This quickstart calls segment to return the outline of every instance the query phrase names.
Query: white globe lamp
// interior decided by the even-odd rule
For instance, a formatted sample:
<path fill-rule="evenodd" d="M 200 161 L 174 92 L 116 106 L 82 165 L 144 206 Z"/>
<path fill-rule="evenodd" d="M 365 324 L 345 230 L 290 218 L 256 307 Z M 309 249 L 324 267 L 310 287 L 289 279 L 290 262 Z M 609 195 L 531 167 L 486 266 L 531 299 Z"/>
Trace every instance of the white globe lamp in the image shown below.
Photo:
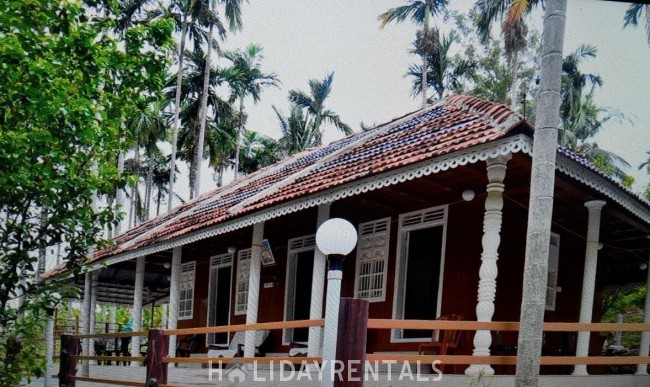
<path fill-rule="evenodd" d="M 357 235 L 355 227 L 347 220 L 340 218 L 332 218 L 322 224 L 317 231 L 316 236 L 316 244 L 322 253 L 328 255 L 347 255 L 355 248 L 357 241 Z"/>
<path fill-rule="evenodd" d="M 322 358 L 324 362 L 323 367 L 323 386 L 332 386 L 334 380 L 330 369 L 335 359 L 339 312 L 342 275 L 342 263 L 346 255 L 353 251 L 357 242 L 357 230 L 349 221 L 339 218 L 332 218 L 323 223 L 318 229 L 316 235 L 316 244 L 319 250 L 328 257 L 329 264 L 324 333 Z"/>

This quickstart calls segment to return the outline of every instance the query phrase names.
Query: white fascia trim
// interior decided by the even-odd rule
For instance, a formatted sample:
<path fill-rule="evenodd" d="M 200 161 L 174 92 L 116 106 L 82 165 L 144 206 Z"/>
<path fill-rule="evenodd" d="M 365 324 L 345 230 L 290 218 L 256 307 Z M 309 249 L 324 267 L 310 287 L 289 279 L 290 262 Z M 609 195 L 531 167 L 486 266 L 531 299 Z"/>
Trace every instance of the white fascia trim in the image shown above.
<path fill-rule="evenodd" d="M 455 152 L 432 159 L 353 182 L 286 203 L 281 204 L 235 219 L 184 235 L 173 240 L 114 256 L 90 265 L 90 270 L 96 269 L 142 256 L 156 253 L 204 239 L 219 235 L 302 210 L 360 194 L 451 169 L 461 166 L 487 160 L 486 159 L 517 152 L 532 153 L 532 142 L 527 140 L 526 135 L 520 134 L 515 136 L 509 137 Z"/>

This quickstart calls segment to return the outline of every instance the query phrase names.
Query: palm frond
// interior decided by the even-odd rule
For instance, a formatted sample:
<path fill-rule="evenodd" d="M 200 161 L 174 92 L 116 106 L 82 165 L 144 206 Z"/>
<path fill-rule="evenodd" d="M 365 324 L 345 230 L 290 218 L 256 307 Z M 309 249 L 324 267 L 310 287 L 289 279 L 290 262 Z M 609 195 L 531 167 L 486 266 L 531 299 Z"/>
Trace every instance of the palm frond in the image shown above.
<path fill-rule="evenodd" d="M 242 19 L 242 13 L 241 6 L 242 0 L 220 0 L 220 3 L 224 5 L 225 11 L 225 16 L 229 26 L 230 31 L 234 32 L 240 30 L 243 24 Z"/>
<path fill-rule="evenodd" d="M 317 109 L 313 100 L 310 95 L 309 95 L 303 91 L 297 90 L 289 90 L 289 101 L 294 104 L 303 108 L 309 109 L 311 111 L 316 111 Z"/>
<path fill-rule="evenodd" d="M 643 11 L 644 5 L 639 3 L 634 4 L 630 4 L 627 9 L 624 16 L 624 27 L 633 26 L 638 26 L 638 21 Z"/>
<path fill-rule="evenodd" d="M 384 28 L 389 23 L 393 22 L 400 23 L 409 18 L 416 24 L 421 25 L 424 21 L 424 15 L 425 9 L 424 4 L 420 1 L 415 1 L 411 0 L 410 4 L 398 7 L 392 8 L 377 17 L 381 21 L 380 28 Z"/>
<path fill-rule="evenodd" d="M 479 16 L 477 24 L 478 30 L 481 40 L 485 42 L 489 37 L 491 28 L 494 22 L 501 18 L 509 9 L 511 4 L 511 0 L 478 0 L 475 5 L 475 8 Z"/>
<path fill-rule="evenodd" d="M 322 119 L 327 122 L 333 125 L 346 135 L 349 135 L 353 133 L 352 129 L 346 124 L 342 122 L 339 116 L 332 111 L 328 110 L 324 110 L 321 114 Z"/>

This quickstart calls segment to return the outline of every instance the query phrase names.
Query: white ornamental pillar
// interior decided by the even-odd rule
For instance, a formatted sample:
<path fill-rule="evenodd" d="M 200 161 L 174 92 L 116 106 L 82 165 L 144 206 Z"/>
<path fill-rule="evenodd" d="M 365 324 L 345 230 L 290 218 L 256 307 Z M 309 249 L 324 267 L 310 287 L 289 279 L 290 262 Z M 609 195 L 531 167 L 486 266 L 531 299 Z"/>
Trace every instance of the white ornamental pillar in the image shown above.
<path fill-rule="evenodd" d="M 168 313 L 168 329 L 172 330 L 177 328 L 178 315 L 180 288 L 180 276 L 182 253 L 182 246 L 174 247 L 172 253 L 171 275 L 170 288 L 170 293 Z M 169 335 L 169 357 L 176 357 L 176 335 Z"/>
<path fill-rule="evenodd" d="M 84 296 L 82 305 L 81 316 L 82 321 L 81 326 L 81 334 L 89 334 L 90 330 L 90 315 L 92 283 L 92 272 L 88 272 L 85 274 L 84 287 Z M 87 338 L 82 341 L 82 355 L 86 356 L 90 356 L 90 339 Z M 85 377 L 89 377 L 89 361 L 82 361 L 81 376 Z"/>
<path fill-rule="evenodd" d="M 132 315 L 133 323 L 132 327 L 134 332 L 141 331 L 142 319 L 143 290 L 145 269 L 145 256 L 137 257 L 136 265 L 134 293 L 134 301 L 132 311 Z M 140 356 L 140 348 L 141 338 L 138 336 L 133 336 L 131 343 L 131 356 Z M 139 362 L 131 362 L 131 366 L 139 366 Z"/>
<path fill-rule="evenodd" d="M 257 323 L 261 267 L 262 244 L 264 227 L 264 222 L 254 224 L 253 231 L 252 244 L 251 251 L 252 249 L 250 268 L 249 283 L 247 305 L 246 324 L 252 324 Z M 245 335 L 244 357 L 254 357 L 255 353 L 255 331 L 248 330 Z"/>
<path fill-rule="evenodd" d="M 476 309 L 477 321 L 491 322 L 494 312 L 494 303 L 496 291 L 498 269 L 497 264 L 499 247 L 501 239 L 500 235 L 502 220 L 503 196 L 504 186 L 503 182 L 506 174 L 506 166 L 512 155 L 508 155 L 491 158 L 486 161 L 488 179 L 483 228 L 481 264 L 479 272 L 478 301 Z M 473 356 L 490 356 L 490 348 L 492 340 L 490 330 L 477 330 L 474 339 L 474 345 Z M 477 376 L 481 374 L 488 376 L 494 375 L 494 369 L 488 364 L 472 364 L 465 370 L 465 374 L 471 376 Z"/>
<path fill-rule="evenodd" d="M 603 201 L 595 200 L 584 203 L 588 210 L 588 223 L 584 270 L 579 322 L 582 323 L 592 323 L 592 317 L 595 288 L 597 261 L 599 246 L 599 238 L 601 218 L 601 209 L 606 203 Z M 576 348 L 576 357 L 588 356 L 588 351 L 590 335 L 590 331 L 582 331 L 578 333 Z M 583 364 L 574 366 L 573 375 L 588 375 L 587 366 Z"/>
<path fill-rule="evenodd" d="M 45 349 L 46 371 L 44 377 L 44 386 L 48 386 L 55 385 L 51 379 L 52 372 L 54 371 L 53 363 L 54 347 L 54 327 L 55 323 L 53 314 L 48 313 L 48 317 L 46 322 L 45 331 Z"/>
<path fill-rule="evenodd" d="M 645 303 L 644 316 L 643 323 L 650 323 L 650 265 L 647 268 L 647 290 Z M 641 336 L 641 341 L 639 353 L 639 356 L 648 356 L 650 351 L 650 332 L 644 331 Z M 647 364 L 638 364 L 636 374 L 639 375 L 647 375 Z"/>
<path fill-rule="evenodd" d="M 316 247 L 314 251 L 314 257 L 311 294 L 310 315 L 310 320 L 320 319 L 323 317 L 322 310 L 324 291 L 325 276 L 327 263 L 327 256 Z M 316 357 L 320 355 L 321 349 L 321 339 L 322 327 L 310 327 L 308 341 L 308 357 Z M 317 224 L 317 230 L 329 217 L 331 204 L 322 204 L 318 207 Z"/>

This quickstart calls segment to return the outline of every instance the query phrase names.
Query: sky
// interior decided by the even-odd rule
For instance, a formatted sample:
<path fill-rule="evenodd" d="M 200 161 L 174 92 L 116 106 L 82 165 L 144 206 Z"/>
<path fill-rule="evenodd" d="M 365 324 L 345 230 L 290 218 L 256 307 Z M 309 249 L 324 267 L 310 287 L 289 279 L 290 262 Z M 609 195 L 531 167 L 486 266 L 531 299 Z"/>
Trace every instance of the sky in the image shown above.
<path fill-rule="evenodd" d="M 417 58 L 408 52 L 417 27 L 408 22 L 379 29 L 378 15 L 390 8 L 406 4 L 406 0 L 284 0 L 268 1 L 252 0 L 243 6 L 243 30 L 229 36 L 221 45 L 223 49 L 243 48 L 251 42 L 263 46 L 263 71 L 276 73 L 282 83 L 279 88 L 265 90 L 259 103 L 255 105 L 248 99 L 245 104 L 249 117 L 247 128 L 275 138 L 280 138 L 279 123 L 272 108 L 273 104 L 286 114 L 289 110 L 288 91 L 294 89 L 308 90 L 308 79 L 321 78 L 334 71 L 333 90 L 325 106 L 337 112 L 345 123 L 357 131 L 361 122 L 367 125 L 379 124 L 419 108 L 420 98 L 411 96 L 411 80 L 404 77 L 410 63 L 416 62 Z M 647 43 L 644 26 L 623 29 L 623 16 L 628 4 L 589 0 L 568 0 L 564 55 L 585 43 L 596 45 L 598 57 L 583 64 L 582 71 L 601 75 L 604 86 L 596 92 L 596 102 L 623 112 L 632 122 L 610 122 L 595 138 L 599 146 L 623 156 L 633 166 L 627 171 L 637 179 L 634 188 L 639 193 L 648 183 L 647 173 L 637 170 L 650 150 L 650 48 Z M 528 17 L 529 25 L 541 31 L 543 14 L 541 7 Z M 203 172 L 202 193 L 214 187 L 211 170 L 206 167 Z M 467 11 L 475 1 L 451 1 L 449 9 Z M 343 136 L 330 127 L 325 139 L 330 141 Z M 178 185 L 182 197 L 187 198 L 187 183 L 182 179 Z"/>

